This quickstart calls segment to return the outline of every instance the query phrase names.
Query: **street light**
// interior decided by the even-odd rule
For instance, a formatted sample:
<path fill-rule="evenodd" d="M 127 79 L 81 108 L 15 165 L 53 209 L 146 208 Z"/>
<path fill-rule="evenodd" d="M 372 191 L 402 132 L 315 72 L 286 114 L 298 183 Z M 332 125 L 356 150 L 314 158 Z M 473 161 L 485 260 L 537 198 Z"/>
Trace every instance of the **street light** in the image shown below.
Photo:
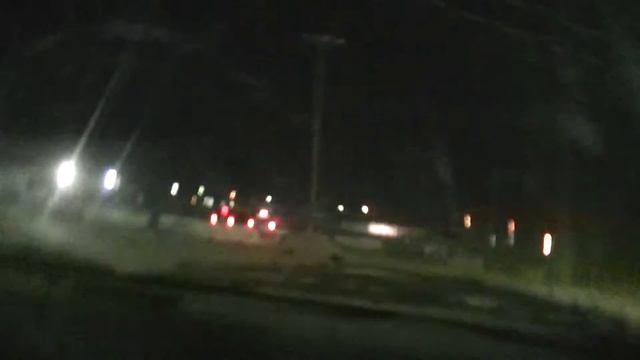
<path fill-rule="evenodd" d="M 342 213 L 342 211 L 343 213 L 345 209 L 344 205 L 340 204 L 337 206 L 337 210 Z"/>
<path fill-rule="evenodd" d="M 205 186 L 204 185 L 200 185 L 198 188 L 197 192 L 197 196 L 201 196 L 203 195 L 205 190 Z"/>
<path fill-rule="evenodd" d="M 171 187 L 170 193 L 172 197 L 177 195 L 179 190 L 179 186 L 180 186 L 178 182 L 174 182 Z"/>
<path fill-rule="evenodd" d="M 266 204 L 267 203 L 271 203 L 273 198 L 272 195 L 267 195 L 265 199 Z"/>
<path fill-rule="evenodd" d="M 103 180 L 103 186 L 104 190 L 109 191 L 111 191 L 115 189 L 117 185 L 118 178 L 118 174 L 117 170 L 113 169 L 108 169 L 105 173 Z"/>
<path fill-rule="evenodd" d="M 346 40 L 329 34 L 303 34 L 304 40 L 314 45 L 316 49 L 316 66 L 313 84 L 313 118 L 311 124 L 311 133 L 312 137 L 311 141 L 310 192 L 310 207 L 312 216 L 308 231 L 313 231 L 313 216 L 317 210 L 317 203 L 319 183 L 320 148 L 322 133 L 321 135 L 324 107 L 326 67 L 325 59 L 327 50 L 338 46 L 342 46 L 346 44 Z"/>
<path fill-rule="evenodd" d="M 545 257 L 550 255 L 552 251 L 553 241 L 552 235 L 549 233 L 545 233 L 543 237 L 543 245 L 542 252 Z"/>
<path fill-rule="evenodd" d="M 65 189 L 69 187 L 74 183 L 76 176 L 76 166 L 74 160 L 64 160 L 58 167 L 56 173 L 56 184 L 59 189 Z"/>
<path fill-rule="evenodd" d="M 366 205 L 362 205 L 361 208 L 361 212 L 366 215 L 367 214 L 369 213 L 369 207 Z"/>
<path fill-rule="evenodd" d="M 472 224 L 471 215 L 469 214 L 465 214 L 463 218 L 463 224 L 466 229 L 470 229 Z"/>

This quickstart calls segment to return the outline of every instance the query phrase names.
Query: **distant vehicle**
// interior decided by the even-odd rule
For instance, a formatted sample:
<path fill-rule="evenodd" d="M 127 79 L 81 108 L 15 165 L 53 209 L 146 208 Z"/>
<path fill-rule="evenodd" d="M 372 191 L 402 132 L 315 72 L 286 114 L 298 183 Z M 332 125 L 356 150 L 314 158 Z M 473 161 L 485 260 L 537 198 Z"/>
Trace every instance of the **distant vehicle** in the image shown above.
<path fill-rule="evenodd" d="M 217 210 L 211 213 L 209 217 L 209 223 L 218 228 L 223 228 L 228 231 L 236 231 L 240 230 L 248 232 L 254 232 L 261 238 L 279 239 L 284 233 L 281 227 L 281 219 L 271 213 L 271 210 L 265 207 L 254 209 L 240 209 L 237 207 L 233 209 L 225 204 L 220 206 Z"/>

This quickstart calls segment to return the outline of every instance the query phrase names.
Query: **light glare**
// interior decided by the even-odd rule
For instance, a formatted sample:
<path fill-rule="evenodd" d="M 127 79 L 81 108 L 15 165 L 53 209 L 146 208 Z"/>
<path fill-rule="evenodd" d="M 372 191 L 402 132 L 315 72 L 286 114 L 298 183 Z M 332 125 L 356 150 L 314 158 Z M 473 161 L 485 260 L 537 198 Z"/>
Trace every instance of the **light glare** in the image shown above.
<path fill-rule="evenodd" d="M 267 195 L 265 199 L 266 204 L 267 203 L 271 203 L 273 199 L 272 195 Z"/>
<path fill-rule="evenodd" d="M 273 221 L 269 221 L 267 225 L 268 230 L 273 232 L 274 231 L 276 230 L 276 222 L 272 220 Z"/>
<path fill-rule="evenodd" d="M 548 256 L 550 255 L 552 251 L 553 241 L 552 235 L 549 233 L 545 233 L 543 237 L 543 247 L 542 252 L 544 256 Z"/>
<path fill-rule="evenodd" d="M 174 182 L 171 187 L 170 193 L 172 197 L 177 195 L 179 190 L 179 186 L 180 186 L 178 182 Z"/>
<path fill-rule="evenodd" d="M 204 206 L 211 209 L 212 207 L 213 209 L 214 202 L 214 198 L 211 196 L 207 196 L 203 198 L 203 206 Z"/>
<path fill-rule="evenodd" d="M 247 223 L 247 227 L 251 229 L 253 229 L 255 225 L 255 220 L 253 218 L 249 218 L 251 219 L 248 219 Z"/>
<path fill-rule="evenodd" d="M 70 187 L 74 183 L 76 175 L 76 169 L 75 162 L 71 160 L 66 160 L 61 163 L 58 167 L 56 174 L 56 182 L 59 189 L 64 189 Z"/>
<path fill-rule="evenodd" d="M 261 208 L 258 213 L 258 217 L 262 219 L 265 219 L 269 217 L 269 210 L 267 209 Z"/>
<path fill-rule="evenodd" d="M 198 196 L 202 196 L 204 193 L 205 189 L 204 185 L 200 185 L 198 188 L 197 193 Z"/>
<path fill-rule="evenodd" d="M 471 216 L 470 214 L 465 214 L 463 220 L 463 224 L 466 229 L 470 229 L 472 225 L 472 221 Z"/>
<path fill-rule="evenodd" d="M 233 227 L 235 223 L 235 217 L 233 216 L 228 216 L 226 222 L 227 227 Z"/>
<path fill-rule="evenodd" d="M 368 230 L 369 234 L 378 236 L 391 237 L 398 237 L 398 227 L 382 223 L 368 223 Z"/>
<path fill-rule="evenodd" d="M 114 190 L 117 184 L 118 175 L 117 170 L 113 169 L 108 169 L 104 176 L 103 183 L 103 188 L 108 191 Z"/>
<path fill-rule="evenodd" d="M 362 205 L 361 208 L 361 212 L 366 215 L 367 214 L 369 213 L 369 207 L 366 205 Z"/>
<path fill-rule="evenodd" d="M 337 210 L 340 212 L 344 212 L 345 208 L 344 209 L 344 205 L 341 204 L 337 206 Z"/>

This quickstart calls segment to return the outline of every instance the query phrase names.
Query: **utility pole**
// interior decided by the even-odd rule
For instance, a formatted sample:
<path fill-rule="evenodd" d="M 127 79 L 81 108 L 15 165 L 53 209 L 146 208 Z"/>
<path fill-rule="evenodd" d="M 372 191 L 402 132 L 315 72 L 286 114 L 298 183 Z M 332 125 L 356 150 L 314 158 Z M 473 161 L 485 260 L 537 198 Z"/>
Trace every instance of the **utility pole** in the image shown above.
<path fill-rule="evenodd" d="M 313 231 L 314 223 L 314 216 L 317 210 L 319 167 L 320 163 L 319 159 L 322 133 L 322 122 L 323 118 L 326 68 L 326 51 L 332 48 L 345 45 L 347 41 L 327 34 L 304 34 L 303 39 L 315 46 L 316 56 L 316 64 L 313 87 L 313 115 L 311 125 L 311 133 L 312 137 L 311 146 L 311 163 L 310 186 L 310 213 L 309 232 Z"/>

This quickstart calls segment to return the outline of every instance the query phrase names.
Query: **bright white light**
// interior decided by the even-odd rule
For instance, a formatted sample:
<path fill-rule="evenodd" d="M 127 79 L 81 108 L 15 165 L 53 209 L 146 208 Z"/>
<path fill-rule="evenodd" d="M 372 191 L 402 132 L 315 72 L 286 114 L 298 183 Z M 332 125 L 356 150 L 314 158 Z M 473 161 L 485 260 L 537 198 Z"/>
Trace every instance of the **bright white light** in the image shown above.
<path fill-rule="evenodd" d="M 398 228 L 395 226 L 382 223 L 368 223 L 368 232 L 373 235 L 379 236 L 390 237 L 398 237 Z"/>
<path fill-rule="evenodd" d="M 235 202 L 234 200 L 230 200 L 229 202 L 229 206 L 232 210 L 235 206 Z"/>
<path fill-rule="evenodd" d="M 229 199 L 232 200 L 234 200 L 235 199 L 237 194 L 236 190 L 232 190 L 229 195 Z"/>
<path fill-rule="evenodd" d="M 203 198 L 203 206 L 204 206 L 208 208 L 212 208 L 214 203 L 214 198 L 211 196 L 207 196 Z"/>
<path fill-rule="evenodd" d="M 170 193 L 172 197 L 177 195 L 179 190 L 179 186 L 180 186 L 178 182 L 174 182 L 171 187 Z"/>
<path fill-rule="evenodd" d="M 273 198 L 272 195 L 267 195 L 265 199 L 266 204 L 267 203 L 271 203 Z"/>
<path fill-rule="evenodd" d="M 233 216 L 229 216 L 228 218 L 227 216 L 226 223 L 227 227 L 233 227 L 235 223 L 235 217 Z"/>
<path fill-rule="evenodd" d="M 255 225 L 255 220 L 253 218 L 249 218 L 247 222 L 247 227 L 251 229 L 253 229 Z"/>
<path fill-rule="evenodd" d="M 113 169 L 108 169 L 110 170 L 107 170 L 104 176 L 103 183 L 103 188 L 108 191 L 114 190 L 117 184 L 118 176 L 117 170 Z"/>
<path fill-rule="evenodd" d="M 542 252 L 544 256 L 548 256 L 551 254 L 552 250 L 553 242 L 552 235 L 549 233 L 545 233 L 543 237 L 543 245 Z"/>
<path fill-rule="evenodd" d="M 341 204 L 337 206 L 337 210 L 340 212 L 344 212 L 345 208 L 344 209 L 344 205 Z"/>
<path fill-rule="evenodd" d="M 466 229 L 470 229 L 472 224 L 471 215 L 469 214 L 465 214 L 463 218 L 463 224 Z"/>
<path fill-rule="evenodd" d="M 369 213 L 369 207 L 366 205 L 362 205 L 361 208 L 361 212 L 366 215 L 367 214 Z"/>
<path fill-rule="evenodd" d="M 269 221 L 267 225 L 268 230 L 273 232 L 274 231 L 276 230 L 276 222 L 272 220 L 273 221 Z"/>
<path fill-rule="evenodd" d="M 74 183 L 76 175 L 76 169 L 75 162 L 71 160 L 64 161 L 58 166 L 56 174 L 56 184 L 59 189 L 64 189 L 70 187 Z"/>
<path fill-rule="evenodd" d="M 264 208 L 261 208 L 258 213 L 258 217 L 262 219 L 265 219 L 269 217 L 269 210 Z"/>
<path fill-rule="evenodd" d="M 205 189 L 204 185 L 200 185 L 198 188 L 197 193 L 198 196 L 202 196 L 204 193 Z"/>
<path fill-rule="evenodd" d="M 218 222 L 218 215 L 216 213 L 212 213 L 214 214 L 211 214 L 210 219 L 210 224 L 215 226 Z"/>

